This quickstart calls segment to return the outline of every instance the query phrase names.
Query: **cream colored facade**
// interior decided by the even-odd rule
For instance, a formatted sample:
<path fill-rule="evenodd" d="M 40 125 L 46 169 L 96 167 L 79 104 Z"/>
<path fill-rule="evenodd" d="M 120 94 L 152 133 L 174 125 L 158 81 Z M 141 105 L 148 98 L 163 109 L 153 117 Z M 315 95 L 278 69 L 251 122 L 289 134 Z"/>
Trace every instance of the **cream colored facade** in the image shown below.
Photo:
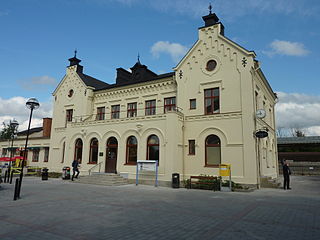
<path fill-rule="evenodd" d="M 172 173 L 180 173 L 180 181 L 194 175 L 204 174 L 211 175 L 218 175 L 218 168 L 206 166 L 206 138 L 211 135 L 216 135 L 220 138 L 221 158 L 221 163 L 231 163 L 233 181 L 245 184 L 259 184 L 261 177 L 270 177 L 274 178 L 278 177 L 274 113 L 274 106 L 276 102 L 276 97 L 264 76 L 255 58 L 256 54 L 241 47 L 224 36 L 222 24 L 218 21 L 210 22 L 215 17 L 212 13 L 205 22 L 206 26 L 199 29 L 199 38 L 194 45 L 174 69 L 174 74 L 162 75 L 148 81 L 134 82 L 127 84 L 119 84 L 99 90 L 81 78 L 82 68 L 79 63 L 70 64 L 64 77 L 53 94 L 55 96 L 50 151 L 49 168 L 60 172 L 63 166 L 70 166 L 75 156 L 75 143 L 77 139 L 81 139 L 83 143 L 81 168 L 82 174 L 87 174 L 89 170 L 105 172 L 108 160 L 107 153 L 107 142 L 110 137 L 115 137 L 118 142 L 116 164 L 116 172 L 127 176 L 131 179 L 135 178 L 136 166 L 126 164 L 126 146 L 128 137 L 133 136 L 137 139 L 137 160 L 144 160 L 148 157 L 147 143 L 149 135 L 156 135 L 159 139 L 159 180 L 163 182 L 170 182 Z M 205 114 L 205 89 L 219 88 L 219 113 Z M 99 154 L 97 164 L 89 164 L 90 143 L 93 138 L 98 139 L 98 150 Z M 164 98 L 176 97 L 176 110 L 164 113 Z M 146 101 L 156 99 L 156 114 L 149 116 L 145 115 Z M 127 105 L 133 102 L 137 102 L 137 115 L 133 117 L 127 117 Z M 111 120 L 111 105 L 120 105 L 120 118 Z M 268 129 L 268 137 L 260 139 L 255 137 L 255 132 L 260 129 Z M 105 120 L 96 120 L 97 108 L 105 107 Z M 189 140 L 195 140 L 195 155 L 189 155 Z M 267 116 L 261 119 L 256 117 L 256 109 L 264 109 Z M 207 62 L 213 59 L 217 64 L 213 71 L 207 70 Z M 72 121 L 66 122 L 66 114 L 71 108 L 73 112 Z M 196 109 L 190 109 L 190 99 L 196 99 Z M 69 97 L 71 88 L 73 95 Z"/>
<path fill-rule="evenodd" d="M 127 143 L 129 137 L 135 137 L 137 144 L 137 160 L 145 160 L 149 158 L 153 148 L 148 145 L 149 137 L 155 135 L 159 141 L 159 179 L 161 183 L 171 183 L 172 173 L 180 173 L 180 181 L 196 174 L 218 175 L 218 163 L 231 164 L 232 178 L 234 182 L 259 186 L 261 177 L 278 178 L 274 110 L 276 97 L 260 69 L 255 53 L 245 49 L 224 36 L 224 28 L 214 13 L 204 17 L 205 26 L 200 28 L 198 40 L 178 64 L 172 73 L 157 75 L 149 70 L 138 61 L 130 73 L 122 69 L 118 70 L 117 84 L 109 85 L 84 74 L 80 61 L 76 57 L 69 59 L 70 63 L 62 80 L 54 92 L 54 105 L 50 144 L 49 162 L 44 164 L 52 171 L 60 172 L 64 166 L 71 166 L 72 161 L 81 155 L 81 174 L 89 174 L 89 172 L 110 172 L 110 159 L 115 162 L 111 170 L 132 179 L 136 178 L 136 165 L 127 161 L 128 150 Z M 98 142 L 98 151 L 97 162 L 89 162 L 93 139 Z M 175 104 L 170 111 L 164 111 L 165 99 L 175 97 Z M 155 115 L 146 115 L 149 100 L 155 100 Z M 132 116 L 127 115 L 129 103 L 136 103 L 136 113 Z M 254 135 L 260 129 L 268 131 L 268 137 L 259 139 Z M 111 118 L 114 105 L 119 105 L 119 118 Z M 265 109 L 266 117 L 256 118 L 257 109 Z M 110 138 L 116 139 L 117 145 L 106 146 Z M 209 145 L 212 138 L 219 139 L 218 144 Z M 82 142 L 81 152 L 76 146 L 78 141 Z M 210 101 L 206 97 L 209 91 L 211 95 Z M 141 72 L 145 79 L 141 80 Z"/>

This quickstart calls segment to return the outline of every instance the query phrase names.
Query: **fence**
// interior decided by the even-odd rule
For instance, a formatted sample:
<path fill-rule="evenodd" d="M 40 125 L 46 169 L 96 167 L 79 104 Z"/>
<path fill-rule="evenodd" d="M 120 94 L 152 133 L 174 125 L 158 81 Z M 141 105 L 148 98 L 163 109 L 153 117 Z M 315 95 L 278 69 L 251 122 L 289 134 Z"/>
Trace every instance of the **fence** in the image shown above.
<path fill-rule="evenodd" d="M 295 162 L 291 160 L 287 160 L 287 161 L 289 164 L 290 169 L 293 175 L 320 175 L 320 162 Z M 282 166 L 280 162 L 279 165 L 279 173 L 282 174 Z"/>

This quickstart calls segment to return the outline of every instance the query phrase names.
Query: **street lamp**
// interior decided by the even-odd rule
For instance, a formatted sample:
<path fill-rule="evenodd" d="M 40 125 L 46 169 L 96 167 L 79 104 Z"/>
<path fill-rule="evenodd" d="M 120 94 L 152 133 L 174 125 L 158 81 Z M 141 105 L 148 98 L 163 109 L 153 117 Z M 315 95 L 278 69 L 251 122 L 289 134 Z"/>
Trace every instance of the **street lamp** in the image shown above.
<path fill-rule="evenodd" d="M 26 103 L 26 107 L 31 110 L 30 113 L 29 121 L 28 126 L 27 135 L 25 144 L 25 148 L 23 156 L 21 169 L 20 178 L 17 191 L 18 190 L 17 194 L 15 194 L 15 199 L 16 197 L 20 198 L 20 194 L 22 182 L 23 176 L 23 172 L 25 161 L 25 160 L 27 157 L 27 147 L 29 135 L 30 127 L 32 116 L 33 110 L 34 110 L 38 109 L 40 105 L 37 99 L 35 98 L 30 98 Z"/>
<path fill-rule="evenodd" d="M 12 140 L 11 143 L 11 151 L 9 164 L 8 169 L 7 183 L 8 182 L 10 181 L 10 185 L 12 182 L 12 174 L 14 173 L 11 173 L 11 166 L 12 158 L 14 157 L 13 148 L 13 144 L 15 135 L 18 125 L 19 127 L 19 122 L 18 124 L 17 120 L 13 119 L 10 123 L 10 128 L 12 132 L 11 139 Z"/>

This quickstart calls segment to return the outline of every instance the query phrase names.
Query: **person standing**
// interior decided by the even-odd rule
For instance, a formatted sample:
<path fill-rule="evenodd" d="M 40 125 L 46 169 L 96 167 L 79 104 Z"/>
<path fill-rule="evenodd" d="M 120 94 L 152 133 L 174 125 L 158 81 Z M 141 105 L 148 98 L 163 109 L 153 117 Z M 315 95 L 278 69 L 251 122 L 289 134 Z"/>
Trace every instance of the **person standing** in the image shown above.
<path fill-rule="evenodd" d="M 289 165 L 285 159 L 283 162 L 283 171 L 284 183 L 284 187 L 283 185 L 284 190 L 291 190 L 290 185 L 290 179 L 291 171 L 289 167 Z"/>
<path fill-rule="evenodd" d="M 73 181 L 74 178 L 78 178 L 80 172 L 79 169 L 80 159 L 76 160 L 76 158 L 72 163 L 73 170 L 73 174 L 71 180 Z M 76 173 L 77 171 L 77 175 Z"/>

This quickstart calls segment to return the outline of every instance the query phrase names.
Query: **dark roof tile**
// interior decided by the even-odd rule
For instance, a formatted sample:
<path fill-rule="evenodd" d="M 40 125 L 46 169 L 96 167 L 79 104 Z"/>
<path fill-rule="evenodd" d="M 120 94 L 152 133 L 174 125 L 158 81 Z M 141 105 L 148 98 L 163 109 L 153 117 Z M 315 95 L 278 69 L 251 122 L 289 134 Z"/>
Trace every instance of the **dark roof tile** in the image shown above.
<path fill-rule="evenodd" d="M 307 144 L 316 143 L 320 143 L 320 136 L 309 136 L 307 137 L 289 137 L 277 138 L 277 143 L 280 144 L 304 144 L 309 143 Z"/>
<path fill-rule="evenodd" d="M 90 76 L 82 73 L 80 72 L 78 72 L 79 77 L 81 78 L 84 83 L 88 86 L 94 87 L 95 89 L 96 90 L 103 89 L 108 86 L 109 86 L 109 84 L 97 79 Z"/>
<path fill-rule="evenodd" d="M 114 88 L 118 87 L 127 86 L 140 83 L 151 81 L 157 80 L 169 77 L 172 77 L 174 74 L 174 72 L 169 72 L 171 73 L 167 73 L 159 75 L 153 78 L 148 79 L 144 79 L 140 81 L 132 81 L 128 82 L 111 84 L 103 88 L 97 89 L 95 90 L 101 90 Z"/>
<path fill-rule="evenodd" d="M 29 135 L 33 133 L 42 131 L 43 129 L 43 127 L 38 127 L 34 128 L 31 128 L 29 131 Z M 27 135 L 27 130 L 22 131 L 18 132 L 17 136 L 18 135 L 19 136 L 23 135 Z"/>

